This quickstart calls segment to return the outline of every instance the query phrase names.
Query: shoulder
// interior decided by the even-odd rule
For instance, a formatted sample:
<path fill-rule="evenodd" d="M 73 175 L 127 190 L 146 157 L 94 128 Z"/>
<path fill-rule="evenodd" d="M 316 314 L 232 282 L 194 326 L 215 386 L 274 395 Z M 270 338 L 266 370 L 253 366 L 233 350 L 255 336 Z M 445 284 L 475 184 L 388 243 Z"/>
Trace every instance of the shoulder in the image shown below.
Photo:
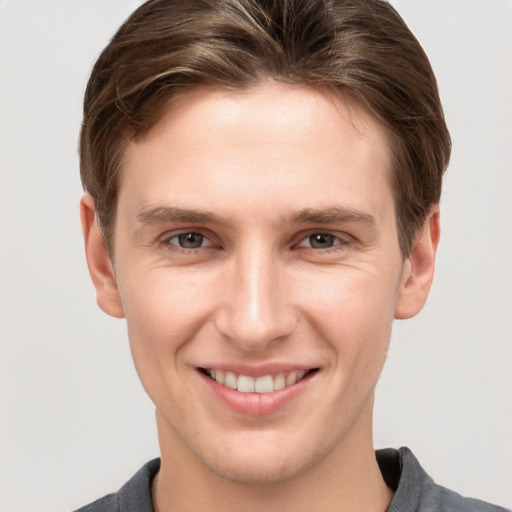
<path fill-rule="evenodd" d="M 385 482 L 396 492 L 387 512 L 487 512 L 508 512 L 504 508 L 475 499 L 463 497 L 457 493 L 439 485 L 424 471 L 416 458 L 408 448 L 401 448 L 397 450 L 379 450 L 376 454 Z"/>
<path fill-rule="evenodd" d="M 74 512 L 119 512 L 120 510 L 118 498 L 118 493 L 114 493 L 103 497 L 89 504 L 84 506 Z"/>
<path fill-rule="evenodd" d="M 440 486 L 437 486 L 439 495 L 439 510 L 449 512 L 507 512 L 506 509 L 477 499 L 469 498 L 464 497 L 455 492 Z"/>
<path fill-rule="evenodd" d="M 153 508 L 151 498 L 151 488 L 152 482 L 160 467 L 160 459 L 154 459 L 143 466 L 118 492 L 107 495 L 75 511 L 76 512 L 153 512 Z"/>

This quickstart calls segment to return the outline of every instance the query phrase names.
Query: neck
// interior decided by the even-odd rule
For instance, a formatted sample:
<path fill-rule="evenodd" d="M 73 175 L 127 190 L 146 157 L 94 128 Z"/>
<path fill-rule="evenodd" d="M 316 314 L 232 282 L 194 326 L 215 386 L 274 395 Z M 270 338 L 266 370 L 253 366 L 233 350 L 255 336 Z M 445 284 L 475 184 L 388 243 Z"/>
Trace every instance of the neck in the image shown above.
<path fill-rule="evenodd" d="M 163 418 L 157 418 L 162 457 L 161 467 L 153 486 L 153 505 L 156 512 L 189 512 L 200 510 L 204 512 L 260 512 L 264 510 L 278 510 L 282 512 L 302 511 L 313 512 L 347 512 L 357 510 L 372 512 L 384 512 L 392 499 L 393 493 L 384 482 L 375 458 L 372 441 L 370 407 L 370 420 L 361 417 L 358 421 L 371 427 L 362 429 L 355 425 L 344 439 L 318 464 L 306 472 L 288 480 L 275 483 L 248 483 L 229 480 L 213 472 L 195 457 L 168 426 Z"/>

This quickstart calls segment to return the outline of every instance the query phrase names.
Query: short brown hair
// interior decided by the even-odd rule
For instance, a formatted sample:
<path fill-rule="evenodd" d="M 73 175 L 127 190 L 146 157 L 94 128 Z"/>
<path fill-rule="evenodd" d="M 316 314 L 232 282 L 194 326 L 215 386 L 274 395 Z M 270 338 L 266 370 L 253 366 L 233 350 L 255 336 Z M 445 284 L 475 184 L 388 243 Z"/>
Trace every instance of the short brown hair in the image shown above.
<path fill-rule="evenodd" d="M 94 67 L 85 94 L 83 122 L 80 137 L 81 178 L 85 190 L 94 197 L 100 225 L 110 250 L 114 228 L 119 176 L 124 148 L 131 138 L 143 133 L 153 126 L 167 101 L 195 87 L 206 84 L 238 89 L 270 80 L 332 90 L 363 105 L 384 124 L 392 140 L 395 200 L 400 248 L 404 257 L 408 255 L 416 232 L 440 197 L 443 174 L 448 164 L 451 146 L 434 75 L 424 51 L 397 12 L 384 0 L 150 0 L 137 9 L 124 23 L 101 54 Z"/>

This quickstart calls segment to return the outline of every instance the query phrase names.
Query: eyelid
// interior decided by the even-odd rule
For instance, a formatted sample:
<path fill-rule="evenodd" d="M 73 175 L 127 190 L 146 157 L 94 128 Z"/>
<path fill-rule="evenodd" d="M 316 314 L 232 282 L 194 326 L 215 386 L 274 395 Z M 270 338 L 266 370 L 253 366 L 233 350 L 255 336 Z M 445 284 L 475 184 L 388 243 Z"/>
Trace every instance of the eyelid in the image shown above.
<path fill-rule="evenodd" d="M 313 249 L 319 251 L 323 251 L 325 252 L 331 249 L 333 250 L 340 246 L 345 246 L 349 244 L 354 241 L 354 238 L 346 232 L 333 231 L 331 230 L 313 229 L 301 234 L 298 243 L 294 244 L 296 248 L 297 247 L 304 247 Z M 305 244 L 311 236 L 316 234 L 329 235 L 334 237 L 338 241 L 332 247 L 325 249 L 315 249 Z"/>
<path fill-rule="evenodd" d="M 160 244 L 166 246 L 172 246 L 178 250 L 190 252 L 204 248 L 214 246 L 215 244 L 214 240 L 212 240 L 212 235 L 208 233 L 205 233 L 203 229 L 193 228 L 187 228 L 183 229 L 179 229 L 165 232 L 164 234 L 159 237 Z M 195 234 L 199 235 L 203 237 L 203 243 L 200 247 L 194 248 L 186 248 L 182 247 L 177 243 L 170 242 L 171 240 L 176 239 L 181 235 L 185 234 Z"/>
<path fill-rule="evenodd" d="M 177 250 L 182 250 L 188 252 L 196 251 L 203 248 L 223 245 L 220 241 L 216 241 L 217 236 L 209 230 L 205 230 L 201 228 L 190 227 L 167 231 L 159 237 L 159 243 L 163 246 L 172 246 Z M 292 248 L 303 248 L 325 253 L 331 251 L 339 250 L 357 241 L 353 236 L 346 232 L 342 232 L 334 230 L 324 229 L 311 229 L 296 236 L 297 242 L 292 244 Z M 200 247 L 194 248 L 183 248 L 177 243 L 170 242 L 172 239 L 176 240 L 179 236 L 188 233 L 193 233 L 203 236 L 203 243 Z M 319 249 L 311 247 L 308 243 L 308 238 L 316 234 L 321 234 L 333 236 L 336 240 L 333 246 L 325 249 Z"/>

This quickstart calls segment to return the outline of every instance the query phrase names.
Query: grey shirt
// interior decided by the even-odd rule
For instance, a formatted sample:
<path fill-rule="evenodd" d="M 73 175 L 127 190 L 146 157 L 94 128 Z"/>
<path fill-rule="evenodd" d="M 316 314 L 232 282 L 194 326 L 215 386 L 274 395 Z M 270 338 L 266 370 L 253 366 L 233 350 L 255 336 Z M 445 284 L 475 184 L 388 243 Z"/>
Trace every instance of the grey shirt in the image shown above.
<path fill-rule="evenodd" d="M 456 493 L 436 484 L 424 471 L 415 457 L 407 447 L 398 450 L 390 449 L 380 450 L 376 452 L 377 461 L 387 485 L 396 492 L 387 512 L 508 512 L 504 508 L 489 504 L 482 501 L 463 497 Z M 152 481 L 160 466 L 160 459 L 154 459 L 141 468 L 117 493 L 108 495 L 80 509 L 75 512 L 154 512 L 151 500 L 151 489 Z"/>

